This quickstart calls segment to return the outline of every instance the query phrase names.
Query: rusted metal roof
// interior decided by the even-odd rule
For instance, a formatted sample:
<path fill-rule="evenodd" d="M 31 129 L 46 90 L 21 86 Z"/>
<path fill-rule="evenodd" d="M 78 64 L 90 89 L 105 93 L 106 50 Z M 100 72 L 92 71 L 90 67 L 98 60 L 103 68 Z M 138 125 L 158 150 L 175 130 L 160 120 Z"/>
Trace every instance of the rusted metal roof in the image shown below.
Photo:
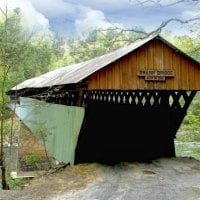
<path fill-rule="evenodd" d="M 99 70 L 116 61 L 124 56 L 140 47 L 151 40 L 157 38 L 161 40 L 165 43 L 186 56 L 189 57 L 189 56 L 185 54 L 158 35 L 154 35 L 144 39 L 139 40 L 127 47 L 122 48 L 115 51 L 87 61 L 76 64 L 71 65 L 54 70 L 46 73 L 37 77 L 29 79 L 19 84 L 11 89 L 12 90 L 18 90 L 26 88 L 41 88 L 54 86 L 58 85 L 62 85 L 73 84 L 78 83 L 87 77 L 91 75 Z M 191 56 L 190 59 L 192 59 Z M 196 62 L 195 60 L 193 59 Z"/>

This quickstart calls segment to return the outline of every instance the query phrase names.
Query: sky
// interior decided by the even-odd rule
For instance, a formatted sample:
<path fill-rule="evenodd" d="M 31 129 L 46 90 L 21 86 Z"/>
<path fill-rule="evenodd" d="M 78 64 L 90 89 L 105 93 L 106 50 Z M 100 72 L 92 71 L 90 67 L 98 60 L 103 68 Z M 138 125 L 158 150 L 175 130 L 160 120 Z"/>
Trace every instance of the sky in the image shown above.
<path fill-rule="evenodd" d="M 83 32 L 96 28 L 105 29 L 111 27 L 117 27 L 127 29 L 138 27 L 148 32 L 150 32 L 157 28 L 162 22 L 171 18 L 176 18 L 184 20 L 200 16 L 200 2 L 196 0 L 190 0 L 189 3 L 180 3 L 172 5 L 176 0 L 158 0 L 159 4 L 152 3 L 157 0 L 146 1 L 148 0 L 0 0 L 0 7 L 4 9 L 6 3 L 9 10 L 12 10 L 19 7 L 23 18 L 23 23 L 27 30 L 39 32 L 55 32 L 64 37 L 69 36 L 73 36 Z M 183 25 L 173 22 L 168 25 L 166 29 L 170 30 L 176 35 L 180 35 L 189 34 L 190 27 L 187 25 Z M 143 2 L 145 3 L 138 3 Z"/>

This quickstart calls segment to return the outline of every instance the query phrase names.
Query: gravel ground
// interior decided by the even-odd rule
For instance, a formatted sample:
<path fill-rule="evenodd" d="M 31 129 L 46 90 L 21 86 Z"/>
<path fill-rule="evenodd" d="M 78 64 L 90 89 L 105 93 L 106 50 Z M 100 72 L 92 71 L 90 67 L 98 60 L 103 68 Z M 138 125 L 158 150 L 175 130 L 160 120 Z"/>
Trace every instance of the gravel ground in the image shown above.
<path fill-rule="evenodd" d="M 64 170 L 58 172 L 47 176 L 43 176 L 34 180 L 20 192 L 13 191 L 5 192 L 0 192 L 0 199 L 7 200 L 38 200 L 42 199 L 51 200 L 200 200 L 200 162 L 192 158 L 166 158 L 156 160 L 150 163 L 123 163 L 113 166 L 109 166 L 97 164 L 87 164 L 77 165 L 73 167 L 68 167 Z"/>

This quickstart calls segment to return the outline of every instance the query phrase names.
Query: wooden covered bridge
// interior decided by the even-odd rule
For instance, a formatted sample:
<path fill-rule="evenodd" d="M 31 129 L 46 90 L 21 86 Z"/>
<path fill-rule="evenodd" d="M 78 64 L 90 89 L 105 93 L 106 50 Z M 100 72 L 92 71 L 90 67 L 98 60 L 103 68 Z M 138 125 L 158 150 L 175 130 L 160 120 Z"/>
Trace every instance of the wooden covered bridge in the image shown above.
<path fill-rule="evenodd" d="M 85 62 L 65 67 L 49 72 L 38 77 L 27 80 L 13 88 L 7 93 L 11 96 L 16 95 L 19 97 L 32 98 L 49 103 L 64 105 L 73 109 L 79 107 L 83 110 L 83 115 L 77 126 L 76 117 L 72 117 L 69 119 L 61 119 L 79 127 L 74 137 L 69 137 L 69 144 L 71 139 L 74 144 L 73 148 L 69 150 L 69 146 L 64 145 L 63 141 L 54 146 L 53 155 L 56 150 L 62 147 L 62 155 L 72 150 L 71 163 L 93 162 L 114 163 L 122 161 L 143 161 L 153 159 L 160 157 L 175 157 L 174 139 L 178 129 L 196 92 L 200 89 L 200 64 L 195 60 L 184 53 L 160 36 L 156 35 L 136 42 L 129 46 Z M 65 135 L 67 129 L 55 134 Z M 73 131 L 68 135 L 74 135 Z M 58 119 L 59 113 L 56 114 Z"/>

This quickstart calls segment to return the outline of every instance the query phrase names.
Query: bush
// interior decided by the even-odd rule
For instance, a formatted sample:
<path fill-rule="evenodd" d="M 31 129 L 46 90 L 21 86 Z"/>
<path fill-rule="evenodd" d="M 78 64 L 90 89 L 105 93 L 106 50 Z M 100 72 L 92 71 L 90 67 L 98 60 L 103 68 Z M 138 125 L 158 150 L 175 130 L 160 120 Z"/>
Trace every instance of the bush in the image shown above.
<path fill-rule="evenodd" d="M 31 155 L 26 155 L 23 159 L 23 160 L 27 165 L 34 166 L 41 161 L 41 156 L 37 154 L 29 154 Z"/>
<path fill-rule="evenodd" d="M 28 183 L 28 180 L 24 178 L 16 178 L 18 179 L 9 178 L 8 183 L 11 190 L 21 190 L 25 185 L 26 184 Z"/>

